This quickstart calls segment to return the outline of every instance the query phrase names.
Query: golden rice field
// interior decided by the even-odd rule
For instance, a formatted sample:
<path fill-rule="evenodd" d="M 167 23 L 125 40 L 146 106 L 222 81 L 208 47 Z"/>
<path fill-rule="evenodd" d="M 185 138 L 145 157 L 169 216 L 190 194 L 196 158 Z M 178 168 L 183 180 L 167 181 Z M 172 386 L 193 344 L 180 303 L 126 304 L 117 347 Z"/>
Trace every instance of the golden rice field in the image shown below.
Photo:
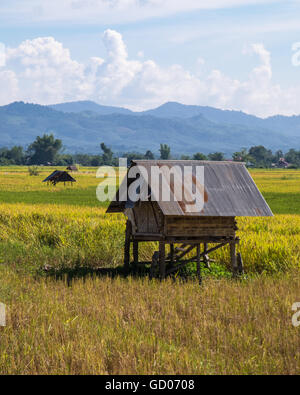
<path fill-rule="evenodd" d="M 0 169 L 0 301 L 8 306 L 7 326 L 0 329 L 0 374 L 231 374 L 294 374 L 300 373 L 299 330 L 291 325 L 292 304 L 300 300 L 299 290 L 300 200 L 300 170 L 255 170 L 251 173 L 275 214 L 274 218 L 239 218 L 240 250 L 243 256 L 246 272 L 245 277 L 237 281 L 233 280 L 228 269 L 229 255 L 226 249 L 215 252 L 212 273 L 205 272 L 204 284 L 201 289 L 193 279 L 194 269 L 191 264 L 189 281 L 149 281 L 145 275 L 123 277 L 119 267 L 122 263 L 125 221 L 122 215 L 105 215 L 105 206 L 96 200 L 95 192 L 99 181 L 95 176 L 95 169 L 85 168 L 74 176 L 78 182 L 72 187 L 51 187 L 41 182 L 53 169 L 42 168 L 39 177 L 29 176 L 25 167 L 7 167 Z M 147 259 L 152 256 L 155 245 L 144 245 L 141 254 Z M 111 276 L 103 269 L 110 269 Z"/>

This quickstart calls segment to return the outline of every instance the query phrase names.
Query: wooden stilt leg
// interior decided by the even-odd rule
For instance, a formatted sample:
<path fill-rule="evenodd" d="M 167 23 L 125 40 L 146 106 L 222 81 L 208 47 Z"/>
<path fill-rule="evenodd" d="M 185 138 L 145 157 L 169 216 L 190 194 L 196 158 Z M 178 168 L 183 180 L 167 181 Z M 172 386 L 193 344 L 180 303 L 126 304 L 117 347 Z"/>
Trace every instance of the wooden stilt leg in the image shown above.
<path fill-rule="evenodd" d="M 150 279 L 154 278 L 157 273 L 157 269 L 159 261 L 159 251 L 155 251 L 152 257 L 152 262 L 150 272 Z"/>
<path fill-rule="evenodd" d="M 243 260 L 240 252 L 239 254 L 238 252 L 237 257 L 237 264 L 238 272 L 240 275 L 244 274 L 244 269 Z"/>
<path fill-rule="evenodd" d="M 124 257 L 124 267 L 127 272 L 129 271 L 130 263 L 130 247 L 131 229 L 131 225 L 130 221 L 127 221 L 126 228 L 125 240 Z"/>
<path fill-rule="evenodd" d="M 162 240 L 159 244 L 159 259 L 160 273 L 160 277 L 161 279 L 165 279 L 166 272 L 165 255 L 165 242 L 162 242 Z"/>
<path fill-rule="evenodd" d="M 197 274 L 199 282 L 199 286 L 200 285 L 202 284 L 201 267 L 201 253 L 200 244 L 198 244 L 197 247 Z"/>
<path fill-rule="evenodd" d="M 235 278 L 237 275 L 237 271 L 238 273 L 237 266 L 236 248 L 236 241 L 234 240 L 230 242 L 230 247 L 231 263 L 233 275 Z"/>
<path fill-rule="evenodd" d="M 133 248 L 134 264 L 136 268 L 139 262 L 139 246 L 138 241 L 134 241 L 133 244 Z"/>
<path fill-rule="evenodd" d="M 203 257 L 204 263 L 206 268 L 210 269 L 209 257 L 207 253 L 208 249 L 208 247 L 207 243 L 204 243 L 204 259 Z"/>
<path fill-rule="evenodd" d="M 174 263 L 174 252 L 175 254 L 174 244 L 171 244 L 170 247 L 170 259 L 172 266 Z"/>

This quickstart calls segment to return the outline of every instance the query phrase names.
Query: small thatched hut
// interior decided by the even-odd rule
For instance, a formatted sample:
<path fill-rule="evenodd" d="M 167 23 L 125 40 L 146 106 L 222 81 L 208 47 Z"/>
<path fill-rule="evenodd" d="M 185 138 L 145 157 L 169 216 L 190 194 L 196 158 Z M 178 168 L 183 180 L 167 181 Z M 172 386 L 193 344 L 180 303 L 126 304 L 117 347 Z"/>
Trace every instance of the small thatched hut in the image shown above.
<path fill-rule="evenodd" d="M 74 184 L 72 183 L 77 181 L 67 173 L 69 172 L 56 170 L 44 180 L 42 181 L 45 182 L 50 183 L 55 186 L 58 182 L 59 183 L 63 182 L 64 184 L 67 182 L 71 182 L 71 186 L 72 185 Z"/>

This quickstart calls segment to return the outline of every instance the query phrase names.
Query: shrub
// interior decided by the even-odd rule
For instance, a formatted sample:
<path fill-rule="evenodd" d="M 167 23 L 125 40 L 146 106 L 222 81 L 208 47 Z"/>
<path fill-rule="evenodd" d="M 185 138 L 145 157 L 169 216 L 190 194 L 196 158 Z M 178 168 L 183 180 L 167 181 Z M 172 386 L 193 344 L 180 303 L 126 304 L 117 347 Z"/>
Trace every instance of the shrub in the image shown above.
<path fill-rule="evenodd" d="M 29 166 L 28 169 L 29 175 L 32 176 L 38 176 L 40 174 L 38 166 Z"/>

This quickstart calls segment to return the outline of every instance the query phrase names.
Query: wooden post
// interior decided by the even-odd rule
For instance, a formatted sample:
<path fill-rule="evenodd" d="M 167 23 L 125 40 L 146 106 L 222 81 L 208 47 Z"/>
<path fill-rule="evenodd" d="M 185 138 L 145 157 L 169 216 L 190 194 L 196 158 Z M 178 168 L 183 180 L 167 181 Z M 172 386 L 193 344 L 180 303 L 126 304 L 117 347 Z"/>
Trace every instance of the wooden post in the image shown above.
<path fill-rule="evenodd" d="M 137 267 L 139 262 L 139 246 L 138 241 L 134 240 L 136 241 L 133 241 L 133 250 L 134 262 L 134 266 Z"/>
<path fill-rule="evenodd" d="M 237 265 L 236 248 L 236 241 L 234 238 L 234 240 L 230 242 L 230 249 L 231 263 L 233 275 L 235 278 L 237 274 Z"/>
<path fill-rule="evenodd" d="M 204 259 L 203 257 L 204 263 L 206 268 L 210 269 L 210 266 L 209 257 L 207 253 L 208 249 L 208 247 L 207 243 L 204 243 Z"/>
<path fill-rule="evenodd" d="M 237 264 L 238 272 L 240 275 L 244 274 L 244 268 L 243 261 L 241 253 L 238 253 L 237 256 Z"/>
<path fill-rule="evenodd" d="M 161 279 L 165 279 L 166 273 L 165 254 L 165 243 L 164 241 L 160 241 L 159 244 L 159 261 L 160 273 L 160 277 Z"/>
<path fill-rule="evenodd" d="M 170 244 L 170 259 L 172 266 L 174 263 L 174 252 L 175 254 L 174 244 Z"/>
<path fill-rule="evenodd" d="M 152 260 L 150 272 L 150 279 L 154 278 L 155 274 L 156 276 L 157 270 L 159 259 L 159 251 L 155 251 L 152 257 Z"/>
<path fill-rule="evenodd" d="M 199 282 L 199 286 L 200 285 L 202 284 L 201 269 L 201 253 L 200 244 L 197 244 L 197 274 Z"/>
<path fill-rule="evenodd" d="M 130 247 L 131 229 L 131 225 L 130 221 L 127 221 L 126 226 L 125 240 L 124 257 L 124 267 L 127 272 L 129 271 L 130 263 Z"/>

